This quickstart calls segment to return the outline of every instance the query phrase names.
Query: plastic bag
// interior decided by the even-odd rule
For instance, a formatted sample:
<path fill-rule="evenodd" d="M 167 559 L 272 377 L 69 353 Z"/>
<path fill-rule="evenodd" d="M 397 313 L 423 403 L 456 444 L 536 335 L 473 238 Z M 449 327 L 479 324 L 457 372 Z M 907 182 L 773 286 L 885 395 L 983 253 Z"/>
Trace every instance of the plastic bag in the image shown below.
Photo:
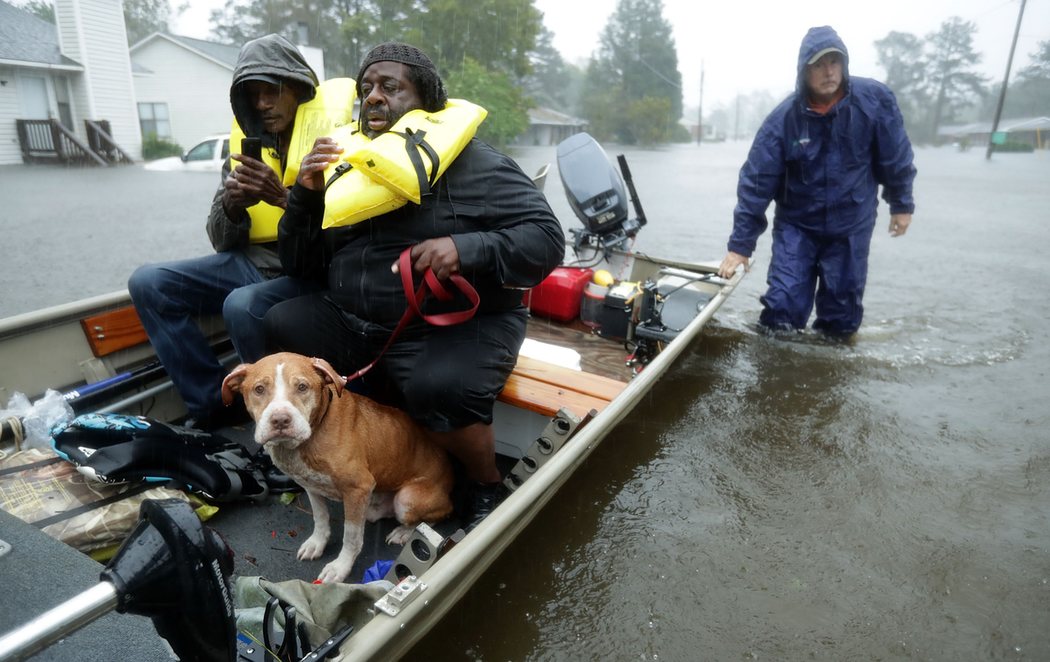
<path fill-rule="evenodd" d="M 17 392 L 12 395 L 5 410 L 0 413 L 0 419 L 11 417 L 20 418 L 23 434 L 23 443 L 25 447 L 36 448 L 49 448 L 52 435 L 65 428 L 74 417 L 74 412 L 61 393 L 49 388 L 42 397 L 32 404 L 23 393 Z"/>

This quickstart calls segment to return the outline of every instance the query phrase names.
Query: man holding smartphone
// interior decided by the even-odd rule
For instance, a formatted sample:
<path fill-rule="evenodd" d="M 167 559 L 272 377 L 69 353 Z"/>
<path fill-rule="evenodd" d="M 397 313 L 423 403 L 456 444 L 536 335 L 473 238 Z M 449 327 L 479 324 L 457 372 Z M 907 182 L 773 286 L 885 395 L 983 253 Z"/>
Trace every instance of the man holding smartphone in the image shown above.
<path fill-rule="evenodd" d="M 206 229 L 216 253 L 209 256 L 140 266 L 127 283 L 133 301 L 156 352 L 187 406 L 187 424 L 206 431 L 230 423 L 238 415 L 222 407 L 220 388 L 227 369 L 220 364 L 195 318 L 222 313 L 230 337 L 241 361 L 254 362 L 265 354 L 262 318 L 273 304 L 320 288 L 310 281 L 283 276 L 276 248 L 276 225 L 287 203 L 288 190 L 282 180 L 288 167 L 298 168 L 294 144 L 312 144 L 314 136 L 301 135 L 308 130 L 328 131 L 331 127 L 296 127 L 300 106 L 313 102 L 318 95 L 319 80 L 298 49 L 280 35 L 269 35 L 246 43 L 240 51 L 230 90 L 231 107 L 244 142 L 231 135 L 230 158 L 224 163 L 220 185 L 213 199 Z M 352 98 L 343 100 L 347 122 L 352 112 Z"/>

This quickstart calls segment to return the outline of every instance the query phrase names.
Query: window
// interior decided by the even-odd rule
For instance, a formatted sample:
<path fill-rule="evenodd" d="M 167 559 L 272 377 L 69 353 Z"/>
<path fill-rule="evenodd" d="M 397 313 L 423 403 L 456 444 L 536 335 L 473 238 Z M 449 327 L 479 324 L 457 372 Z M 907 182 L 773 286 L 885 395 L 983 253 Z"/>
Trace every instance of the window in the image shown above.
<path fill-rule="evenodd" d="M 138 103 L 141 133 L 144 138 L 151 135 L 157 138 L 168 139 L 172 137 L 167 103 Z"/>
<path fill-rule="evenodd" d="M 217 139 L 211 139 L 200 143 L 195 146 L 188 151 L 185 156 L 185 161 L 205 161 L 215 159 L 215 155 Z"/>

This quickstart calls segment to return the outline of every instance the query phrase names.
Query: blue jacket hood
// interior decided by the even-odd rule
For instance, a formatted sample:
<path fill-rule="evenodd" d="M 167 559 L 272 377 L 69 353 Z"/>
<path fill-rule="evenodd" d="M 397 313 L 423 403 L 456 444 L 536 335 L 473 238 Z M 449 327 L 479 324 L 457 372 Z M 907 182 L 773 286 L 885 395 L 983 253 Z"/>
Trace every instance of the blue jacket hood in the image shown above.
<path fill-rule="evenodd" d="M 847 48 L 834 29 L 829 26 L 813 27 L 807 33 L 803 39 L 800 47 L 797 66 L 796 92 L 804 98 L 806 92 L 805 71 L 809 59 L 821 50 L 829 48 L 837 48 L 843 52 L 843 83 L 848 86 L 849 80 L 849 57 Z"/>

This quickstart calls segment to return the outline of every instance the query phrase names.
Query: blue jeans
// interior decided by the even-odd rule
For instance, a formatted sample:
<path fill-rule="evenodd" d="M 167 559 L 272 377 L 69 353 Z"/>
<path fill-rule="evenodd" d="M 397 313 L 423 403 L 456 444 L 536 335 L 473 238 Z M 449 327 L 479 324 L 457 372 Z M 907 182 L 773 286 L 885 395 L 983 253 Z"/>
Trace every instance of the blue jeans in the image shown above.
<path fill-rule="evenodd" d="M 145 265 L 137 269 L 129 279 L 128 288 L 133 302 L 154 349 L 184 401 L 191 417 L 207 416 L 221 407 L 221 384 L 228 370 L 219 363 L 205 336 L 196 322 L 195 317 L 222 313 L 230 338 L 242 361 L 253 362 L 265 354 L 265 336 L 262 319 L 269 308 L 281 301 L 321 289 L 314 283 L 284 276 L 268 280 L 242 252 L 222 252 L 198 258 Z"/>

